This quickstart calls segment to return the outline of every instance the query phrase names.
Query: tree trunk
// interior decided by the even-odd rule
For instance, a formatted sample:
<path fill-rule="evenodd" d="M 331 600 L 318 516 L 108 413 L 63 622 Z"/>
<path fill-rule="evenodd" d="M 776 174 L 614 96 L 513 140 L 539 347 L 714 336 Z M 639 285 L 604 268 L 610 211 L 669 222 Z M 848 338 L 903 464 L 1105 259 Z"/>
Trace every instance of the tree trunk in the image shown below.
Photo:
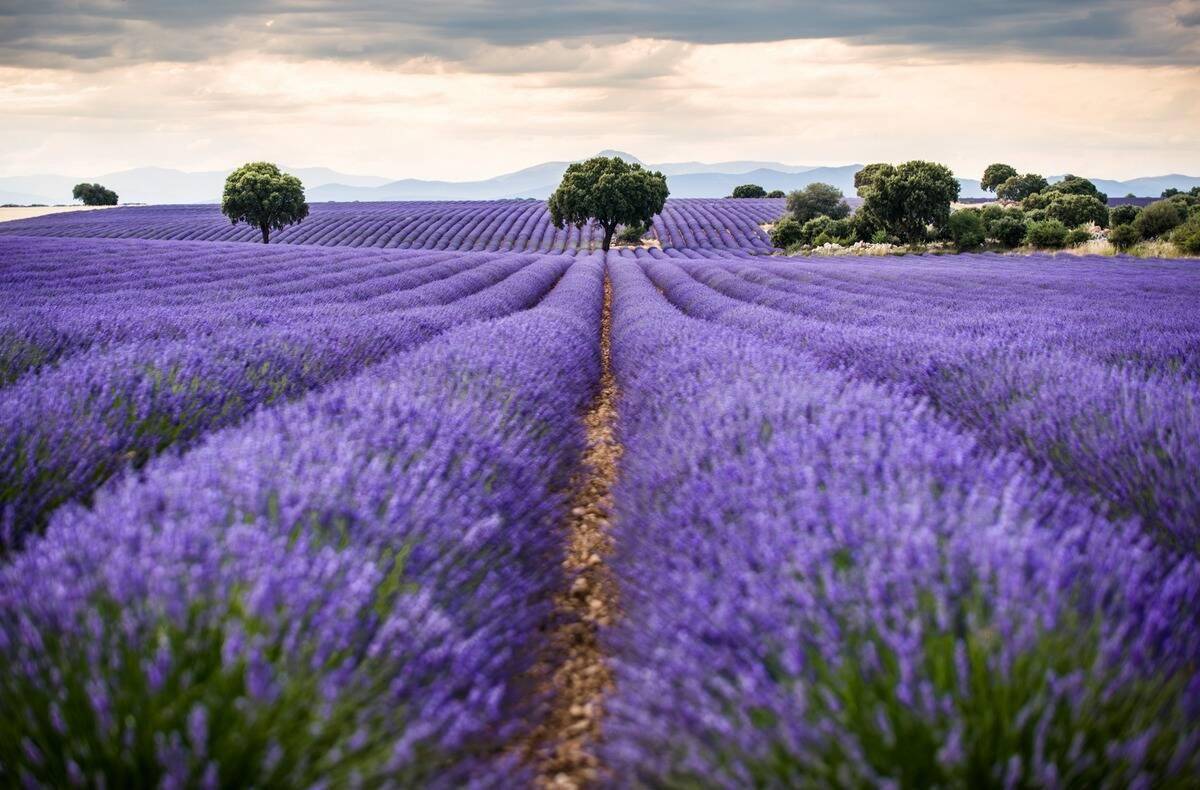
<path fill-rule="evenodd" d="M 261 224 L 260 228 L 262 236 L 262 241 L 265 245 L 269 243 L 269 233 L 270 229 L 268 224 Z"/>
<path fill-rule="evenodd" d="M 606 252 L 610 250 L 611 241 L 615 231 L 615 225 L 611 226 L 606 225 L 604 228 L 604 235 L 602 245 L 602 250 Z"/>

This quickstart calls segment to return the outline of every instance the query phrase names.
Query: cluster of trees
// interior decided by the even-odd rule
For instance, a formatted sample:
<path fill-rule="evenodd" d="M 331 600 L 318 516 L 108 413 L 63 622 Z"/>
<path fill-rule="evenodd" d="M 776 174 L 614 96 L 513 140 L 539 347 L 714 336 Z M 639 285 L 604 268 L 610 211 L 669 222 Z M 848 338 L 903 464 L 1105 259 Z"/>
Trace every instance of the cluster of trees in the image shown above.
<path fill-rule="evenodd" d="M 1170 239 L 1182 252 L 1200 256 L 1200 187 L 1194 187 L 1187 193 L 1174 188 L 1164 191 L 1161 199 L 1143 208 L 1131 205 L 1125 205 L 1113 208 L 1110 214 L 1111 229 L 1109 233 L 1109 241 L 1120 250 L 1127 250 L 1141 242 L 1159 239 Z"/>
<path fill-rule="evenodd" d="M 73 199 L 82 201 L 85 206 L 114 206 L 118 204 L 118 193 L 97 183 L 85 183 L 76 184 L 73 189 Z"/>
<path fill-rule="evenodd" d="M 770 198 L 783 198 L 786 194 L 781 190 L 773 190 L 769 192 L 759 185 L 753 184 L 746 184 L 735 187 L 730 197 L 737 199 Z"/>
<path fill-rule="evenodd" d="M 816 183 L 787 195 L 788 214 L 773 227 L 771 233 L 772 243 L 779 247 L 820 246 L 826 243 L 851 244 L 858 241 L 918 244 L 943 237 L 948 230 L 952 204 L 958 197 L 960 186 L 950 169 L 938 163 L 916 160 L 897 165 L 881 163 L 868 165 L 855 175 L 855 190 L 864 203 L 852 216 L 840 190 L 827 184 Z"/>
<path fill-rule="evenodd" d="M 1023 243 L 1040 248 L 1059 248 L 1076 245 L 1091 239 L 1095 228 L 1110 228 L 1109 240 L 1124 251 L 1143 240 L 1170 237 L 1185 251 L 1200 252 L 1200 218 L 1193 227 L 1190 220 L 1200 209 L 1200 188 L 1186 194 L 1170 189 L 1161 200 L 1143 209 L 1130 205 L 1107 208 L 1108 197 L 1086 178 L 1070 175 L 1052 185 L 1040 174 L 1019 172 L 1008 164 L 996 163 L 985 169 L 980 185 L 1011 205 L 991 205 L 978 209 L 966 209 L 953 213 L 948 234 L 959 249 L 974 249 L 989 241 L 1003 247 L 1013 247 Z"/>
<path fill-rule="evenodd" d="M 662 211 L 669 193 L 665 177 L 661 172 L 644 170 L 641 165 L 628 163 L 618 157 L 594 157 L 586 161 L 569 165 L 560 184 L 548 201 L 552 222 L 557 229 L 572 224 L 581 228 L 590 221 L 598 224 L 604 231 L 602 249 L 608 251 L 617 228 L 624 225 L 623 239 L 633 236 L 635 242 L 651 224 L 654 216 Z"/>

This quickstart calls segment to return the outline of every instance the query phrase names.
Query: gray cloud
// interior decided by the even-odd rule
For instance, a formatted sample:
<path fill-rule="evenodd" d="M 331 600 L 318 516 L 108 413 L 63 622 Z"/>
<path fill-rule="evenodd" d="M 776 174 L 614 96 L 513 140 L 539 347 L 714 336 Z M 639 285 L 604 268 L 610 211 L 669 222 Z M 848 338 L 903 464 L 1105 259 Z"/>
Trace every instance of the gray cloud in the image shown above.
<path fill-rule="evenodd" d="M 191 62 L 234 52 L 262 52 L 287 56 L 392 63 L 429 56 L 485 71 L 505 68 L 487 47 L 521 47 L 549 42 L 620 41 L 642 36 L 689 43 L 739 43 L 834 37 L 865 44 L 917 46 L 948 55 L 1014 53 L 1033 57 L 1096 62 L 1136 62 L 1193 65 L 1200 63 L 1200 9 L 1193 0 L 989 0 L 862 0 L 783 2 L 776 0 L 673 2 L 600 0 L 577 6 L 547 0 L 411 2 L 308 0 L 205 0 L 7 0 L 0 9 L 0 64 L 94 69 L 151 61 Z M 548 70 L 572 71 L 570 65 L 552 64 Z"/>

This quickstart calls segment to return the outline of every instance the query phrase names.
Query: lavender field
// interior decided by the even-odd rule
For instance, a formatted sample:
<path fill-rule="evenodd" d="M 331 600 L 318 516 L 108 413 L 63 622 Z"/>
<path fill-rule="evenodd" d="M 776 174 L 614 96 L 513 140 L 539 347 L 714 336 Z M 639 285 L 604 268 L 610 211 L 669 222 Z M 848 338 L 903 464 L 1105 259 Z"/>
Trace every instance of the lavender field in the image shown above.
<path fill-rule="evenodd" d="M 209 206 L 130 207 L 4 223 L 0 239 L 0 786 L 325 787 L 1194 787 L 1200 761 L 1200 276 L 1195 261 L 979 254 L 860 259 L 776 258 L 760 226 L 781 213 L 782 200 L 671 200 L 647 237 L 658 243 L 600 253 L 593 228 L 554 230 L 542 202 L 323 204 L 264 246 Z"/>

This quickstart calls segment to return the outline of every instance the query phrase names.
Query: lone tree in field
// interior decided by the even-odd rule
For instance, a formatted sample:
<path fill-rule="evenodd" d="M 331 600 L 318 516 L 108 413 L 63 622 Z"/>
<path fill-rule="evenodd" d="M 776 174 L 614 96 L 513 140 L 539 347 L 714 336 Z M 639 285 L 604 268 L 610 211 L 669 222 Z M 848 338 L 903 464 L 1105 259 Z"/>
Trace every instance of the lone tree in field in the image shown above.
<path fill-rule="evenodd" d="M 761 186 L 754 184 L 746 184 L 734 187 L 731 197 L 740 199 L 745 198 L 763 198 L 767 196 L 766 190 Z"/>
<path fill-rule="evenodd" d="M 85 206 L 115 206 L 119 202 L 117 193 L 97 183 L 78 183 L 73 189 L 73 199 L 82 201 Z"/>
<path fill-rule="evenodd" d="M 1018 176 L 1018 171 L 1010 165 L 1000 163 L 996 163 L 988 166 L 985 170 L 980 183 L 981 188 L 986 191 L 995 192 L 999 186 L 1009 179 Z"/>
<path fill-rule="evenodd" d="M 229 175 L 225 184 L 222 202 L 222 211 L 235 225 L 241 220 L 260 229 L 263 243 L 269 243 L 270 230 L 280 230 L 307 217 L 309 212 L 302 183 L 297 177 L 284 173 L 274 164 L 265 162 L 257 162 L 244 165 Z"/>
<path fill-rule="evenodd" d="M 890 234 L 908 243 L 922 242 L 927 239 L 929 225 L 937 232 L 946 227 L 950 217 L 952 203 L 959 197 L 960 185 L 949 168 L 933 162 L 914 160 L 895 166 L 884 164 L 869 165 L 858 173 L 855 180 L 859 196 L 865 200 L 860 211 L 879 224 Z"/>
<path fill-rule="evenodd" d="M 617 157 L 595 157 L 586 161 L 569 165 L 560 184 L 547 202 L 554 227 L 561 229 L 568 223 L 581 228 L 591 220 L 604 229 L 602 249 L 607 252 L 618 225 L 651 225 L 654 216 L 662 211 L 668 192 L 665 176 L 661 172 L 644 170 L 639 164 L 630 164 Z"/>

